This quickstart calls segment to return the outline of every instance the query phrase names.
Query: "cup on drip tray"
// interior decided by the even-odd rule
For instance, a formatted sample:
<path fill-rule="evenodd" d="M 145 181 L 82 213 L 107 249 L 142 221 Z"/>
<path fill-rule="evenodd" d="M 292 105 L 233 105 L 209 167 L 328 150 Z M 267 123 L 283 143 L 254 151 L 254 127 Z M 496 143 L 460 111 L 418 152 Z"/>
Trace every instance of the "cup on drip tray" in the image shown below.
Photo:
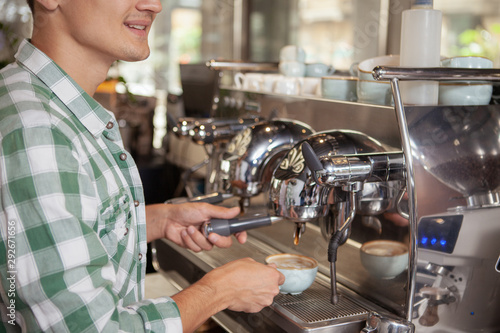
<path fill-rule="evenodd" d="M 314 281 L 318 270 L 318 262 L 313 258 L 297 254 L 281 253 L 282 254 L 277 254 L 266 257 L 265 262 L 268 264 L 275 264 L 277 268 L 285 277 L 285 282 L 280 287 L 280 293 L 296 295 L 301 293 L 310 287 Z"/>
<path fill-rule="evenodd" d="M 382 279 L 393 279 L 407 269 L 408 265 L 408 246 L 401 242 L 389 240 L 375 240 L 364 243 L 361 247 L 360 252 L 361 262 L 365 269 L 369 272 L 371 276 Z"/>

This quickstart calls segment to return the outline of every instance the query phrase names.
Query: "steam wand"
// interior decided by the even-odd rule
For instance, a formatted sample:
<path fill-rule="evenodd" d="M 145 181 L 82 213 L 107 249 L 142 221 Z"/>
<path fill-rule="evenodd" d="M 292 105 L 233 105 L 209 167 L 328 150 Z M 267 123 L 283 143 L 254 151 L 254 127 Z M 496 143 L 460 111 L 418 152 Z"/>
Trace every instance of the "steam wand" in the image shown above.
<path fill-rule="evenodd" d="M 342 226 L 333 233 L 330 239 L 328 247 L 328 260 L 330 264 L 331 297 L 331 303 L 335 305 L 339 303 L 339 297 L 336 286 L 336 271 L 337 251 L 340 245 L 341 245 L 345 242 L 347 237 L 345 235 L 347 229 L 354 218 L 356 210 L 356 193 L 361 190 L 363 186 L 363 182 L 353 182 L 342 186 L 342 190 L 350 192 L 350 208 L 349 215 L 344 222 Z M 317 177 L 316 172 L 323 170 L 323 166 L 310 144 L 306 140 L 302 145 L 302 152 L 305 161 L 308 167 L 312 172 L 314 178 L 317 183 Z"/>
<path fill-rule="evenodd" d="M 330 268 L 331 296 L 331 303 L 335 305 L 338 303 L 339 299 L 336 286 L 336 271 L 337 251 L 340 245 L 344 244 L 347 237 L 343 237 L 347 229 L 350 225 L 355 216 L 356 208 L 356 194 L 362 187 L 362 183 L 357 182 L 342 187 L 344 191 L 349 191 L 350 195 L 350 201 L 351 205 L 349 215 L 346 219 L 341 227 L 336 231 L 332 235 L 329 242 L 328 249 L 328 260 L 330 264 Z"/>

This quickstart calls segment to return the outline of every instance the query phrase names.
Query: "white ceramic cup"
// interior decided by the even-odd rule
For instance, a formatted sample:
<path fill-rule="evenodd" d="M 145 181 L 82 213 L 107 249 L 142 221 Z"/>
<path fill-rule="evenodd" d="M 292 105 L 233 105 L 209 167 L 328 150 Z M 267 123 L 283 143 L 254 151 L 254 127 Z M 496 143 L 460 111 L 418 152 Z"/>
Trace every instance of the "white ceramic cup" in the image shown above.
<path fill-rule="evenodd" d="M 489 59 L 484 57 L 472 56 L 460 56 L 456 57 L 445 58 L 441 60 L 441 67 L 458 68 L 493 68 L 493 61 Z"/>
<path fill-rule="evenodd" d="M 306 64 L 306 71 L 305 76 L 308 77 L 321 77 L 328 76 L 332 75 L 335 71 L 335 68 L 332 67 L 322 63 L 308 63 L 310 64 Z"/>
<path fill-rule="evenodd" d="M 492 84 L 487 82 L 467 81 L 456 81 L 452 82 L 441 82 L 439 85 L 439 99 L 438 103 L 442 105 L 488 105 L 491 99 L 493 88 Z M 489 58 L 473 56 L 459 56 L 457 57 L 446 58 L 441 60 L 441 66 L 444 67 L 455 68 L 484 69 L 493 68 L 493 62 Z"/>
<path fill-rule="evenodd" d="M 382 279 L 392 279 L 405 271 L 408 266 L 408 247 L 404 243 L 390 240 L 375 240 L 364 243 L 361 247 L 360 254 L 361 262 L 365 269 L 369 272 L 371 276 Z"/>
<path fill-rule="evenodd" d="M 277 79 L 274 83 L 273 92 L 275 93 L 287 95 L 300 95 L 301 93 L 301 83 L 298 77 L 288 77 L 284 76 L 282 77 Z"/>
<path fill-rule="evenodd" d="M 488 105 L 492 97 L 493 87 L 491 83 L 471 82 L 441 82 L 439 85 L 439 99 L 438 103 L 441 105 Z"/>
<path fill-rule="evenodd" d="M 357 77 L 341 76 L 326 76 L 321 78 L 321 95 L 323 98 L 339 100 L 350 101 L 357 101 L 357 85 L 358 79 Z"/>
<path fill-rule="evenodd" d="M 296 254 L 283 253 L 281 254 L 277 254 L 266 257 L 265 261 L 268 265 L 272 263 L 276 265 L 278 270 L 285 276 L 285 281 L 280 287 L 280 293 L 296 295 L 301 293 L 312 285 L 316 276 L 318 268 L 318 263 L 314 258 Z"/>
<path fill-rule="evenodd" d="M 281 48 L 280 53 L 280 61 L 293 61 L 304 62 L 306 57 L 306 54 L 304 49 L 296 45 L 288 45 Z"/>
<path fill-rule="evenodd" d="M 234 81 L 237 89 L 243 90 L 254 91 L 261 91 L 261 87 L 263 79 L 263 74 L 259 73 L 245 73 L 247 74 L 240 73 L 236 73 L 234 77 Z"/>
<path fill-rule="evenodd" d="M 358 63 L 354 63 L 351 67 L 351 71 L 353 75 L 357 75 L 360 80 L 370 80 L 375 81 L 372 74 L 373 69 L 378 66 L 399 66 L 400 62 L 400 58 L 399 55 L 384 55 L 386 56 L 381 56 L 367 59 L 362 61 Z"/>
<path fill-rule="evenodd" d="M 357 101 L 361 103 L 381 105 L 393 105 L 393 98 L 391 86 L 389 82 L 382 81 L 368 80 L 358 80 L 357 87 Z"/>
<path fill-rule="evenodd" d="M 261 87 L 263 92 L 272 93 L 276 81 L 284 77 L 282 74 L 264 74 L 262 78 L 262 85 Z"/>
<path fill-rule="evenodd" d="M 303 77 L 305 76 L 306 68 L 304 63 L 303 62 L 293 61 L 281 61 L 279 64 L 279 69 L 280 73 L 286 76 L 293 77 Z"/>
<path fill-rule="evenodd" d="M 319 96 L 321 82 L 321 78 L 317 77 L 300 77 L 299 80 L 301 83 L 301 95 L 306 96 Z"/>

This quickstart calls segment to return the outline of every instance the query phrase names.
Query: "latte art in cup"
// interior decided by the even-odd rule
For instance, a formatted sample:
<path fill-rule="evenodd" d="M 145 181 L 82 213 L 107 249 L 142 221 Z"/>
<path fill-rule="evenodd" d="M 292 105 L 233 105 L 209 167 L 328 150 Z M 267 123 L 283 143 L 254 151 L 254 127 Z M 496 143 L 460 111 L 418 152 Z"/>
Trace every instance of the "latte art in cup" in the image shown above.
<path fill-rule="evenodd" d="M 406 249 L 398 245 L 395 246 L 395 245 L 391 243 L 386 242 L 384 243 L 377 243 L 369 244 L 365 246 L 364 251 L 368 254 L 379 256 L 393 256 L 400 255 L 406 252 Z"/>
<path fill-rule="evenodd" d="M 269 260 L 268 263 L 272 263 L 276 264 L 277 268 L 286 269 L 307 269 L 314 268 L 317 264 L 308 258 L 299 256 L 278 256 Z"/>
<path fill-rule="evenodd" d="M 312 285 L 316 276 L 318 268 L 318 262 L 313 258 L 297 254 L 283 253 L 268 256 L 265 260 L 267 264 L 275 264 L 277 268 L 285 277 L 285 282 L 280 287 L 280 292 L 284 294 L 289 294 L 296 295 L 301 293 Z"/>

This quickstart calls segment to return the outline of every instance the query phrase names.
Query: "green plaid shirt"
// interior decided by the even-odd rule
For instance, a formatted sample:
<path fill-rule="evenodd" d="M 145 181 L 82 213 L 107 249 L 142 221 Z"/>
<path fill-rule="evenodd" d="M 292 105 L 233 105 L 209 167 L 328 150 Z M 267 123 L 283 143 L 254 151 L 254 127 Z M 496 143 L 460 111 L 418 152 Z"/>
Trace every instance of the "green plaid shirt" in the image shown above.
<path fill-rule="evenodd" d="M 128 331 L 182 332 L 179 312 L 175 303 L 168 297 L 151 300 L 143 300 L 147 245 L 146 240 L 145 209 L 143 191 L 137 167 L 129 153 L 124 150 L 117 122 L 113 115 L 82 90 L 70 77 L 49 58 L 27 41 L 23 41 L 16 56 L 17 61 L 0 71 L 0 263 L 1 286 L 0 310 L 4 327 L 8 330 L 33 332 L 46 331 L 65 332 Z"/>

